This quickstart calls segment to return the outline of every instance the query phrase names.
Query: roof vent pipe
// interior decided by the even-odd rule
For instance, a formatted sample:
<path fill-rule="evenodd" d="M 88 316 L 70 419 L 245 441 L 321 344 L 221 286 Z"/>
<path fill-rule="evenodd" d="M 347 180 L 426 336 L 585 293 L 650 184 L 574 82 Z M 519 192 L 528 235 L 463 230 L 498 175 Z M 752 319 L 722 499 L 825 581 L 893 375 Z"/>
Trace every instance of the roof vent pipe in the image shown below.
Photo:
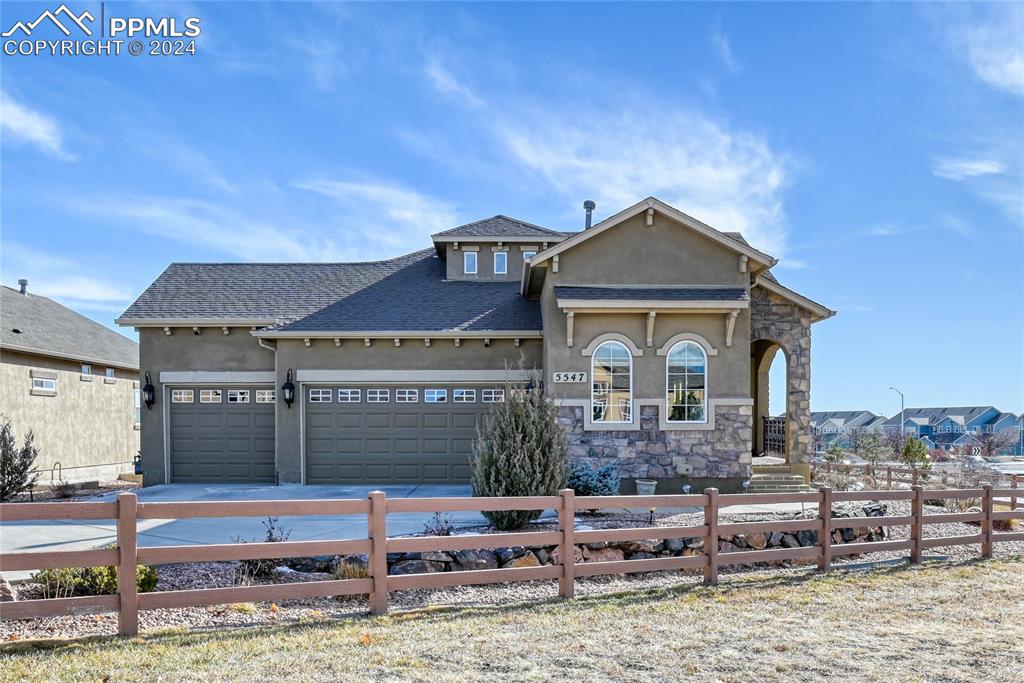
<path fill-rule="evenodd" d="M 592 200 L 584 200 L 583 207 L 585 211 L 585 229 L 591 228 L 592 222 L 592 212 L 596 207 L 596 203 Z"/>
<path fill-rule="evenodd" d="M 20 294 L 27 295 L 27 291 L 28 281 L 27 279 L 18 279 L 18 283 L 20 287 Z M 588 221 L 589 224 L 589 218 Z"/>

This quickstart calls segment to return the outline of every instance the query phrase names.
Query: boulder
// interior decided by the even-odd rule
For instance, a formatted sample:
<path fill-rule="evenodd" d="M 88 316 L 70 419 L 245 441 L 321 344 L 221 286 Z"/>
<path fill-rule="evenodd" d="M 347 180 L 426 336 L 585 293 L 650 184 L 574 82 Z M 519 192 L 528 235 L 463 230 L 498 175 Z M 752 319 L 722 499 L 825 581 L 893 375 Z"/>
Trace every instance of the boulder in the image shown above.
<path fill-rule="evenodd" d="M 541 564 L 548 564 L 550 560 L 550 554 L 546 549 L 542 548 L 537 548 L 532 551 L 537 557 Z"/>
<path fill-rule="evenodd" d="M 427 561 L 449 563 L 453 561 L 453 558 L 447 553 L 435 551 L 426 551 L 428 552 L 408 553 L 402 558 L 408 560 L 422 560 Z"/>
<path fill-rule="evenodd" d="M 657 557 L 658 556 L 650 552 L 638 551 L 640 552 L 631 553 L 628 557 L 629 560 L 650 559 Z"/>
<path fill-rule="evenodd" d="M 574 564 L 583 563 L 584 559 L 580 546 L 574 544 Z M 561 563 L 559 548 L 554 548 L 551 553 L 551 563 L 557 565 Z"/>
<path fill-rule="evenodd" d="M 641 552 L 650 553 L 655 553 L 660 552 L 664 544 L 659 540 L 638 540 L 634 541 L 625 541 L 619 545 L 626 553 L 637 553 Z"/>
<path fill-rule="evenodd" d="M 741 550 L 741 548 L 735 544 L 729 541 L 721 540 L 719 544 L 719 552 L 724 553 L 737 552 Z"/>
<path fill-rule="evenodd" d="M 678 554 L 686 547 L 686 543 L 685 539 L 679 538 L 673 538 L 664 540 L 665 549 L 674 554 Z"/>
<path fill-rule="evenodd" d="M 444 571 L 446 567 L 445 563 L 420 560 L 403 560 L 392 565 L 389 571 L 389 575 L 401 575 L 423 573 L 434 573 Z"/>
<path fill-rule="evenodd" d="M 685 539 L 686 545 L 687 548 L 702 549 L 704 546 L 704 537 L 694 537 Z"/>
<path fill-rule="evenodd" d="M 523 546 L 515 546 L 513 547 L 508 547 L 496 548 L 494 551 L 499 561 L 502 565 L 516 558 L 521 557 L 528 552 Z"/>
<path fill-rule="evenodd" d="M 594 562 L 621 561 L 625 559 L 625 553 L 621 549 L 613 547 L 609 547 L 590 551 L 589 561 Z"/>
<path fill-rule="evenodd" d="M 779 547 L 783 545 L 783 541 L 784 533 L 776 531 L 772 531 L 768 537 L 768 546 L 773 547 Z"/>
<path fill-rule="evenodd" d="M 745 536 L 746 543 L 749 547 L 756 550 L 761 550 L 766 548 L 768 541 L 766 534 L 758 532 L 747 534 Z"/>
<path fill-rule="evenodd" d="M 499 564 L 498 558 L 492 551 L 484 549 L 480 550 L 470 549 L 457 551 L 452 558 L 451 570 L 456 571 L 466 571 L 475 570 L 494 569 L 498 568 Z"/>
<path fill-rule="evenodd" d="M 609 543 L 604 541 L 596 542 L 587 543 L 586 545 L 589 549 L 594 550 L 598 550 L 603 549 L 609 547 Z"/>
<path fill-rule="evenodd" d="M 782 534 L 780 546 L 787 548 L 796 548 L 800 547 L 800 543 L 796 536 L 788 533 Z"/>
<path fill-rule="evenodd" d="M 736 534 L 732 537 L 731 542 L 739 548 L 747 548 L 748 544 L 746 538 L 746 534 Z"/>
<path fill-rule="evenodd" d="M 337 565 L 337 557 L 333 555 L 320 555 L 322 556 L 289 558 L 282 561 L 284 565 L 296 571 L 306 573 L 333 573 Z"/>
<path fill-rule="evenodd" d="M 16 596 L 10 583 L 4 578 L 0 576 L 0 602 L 12 602 L 17 600 Z"/>
<path fill-rule="evenodd" d="M 531 552 L 527 552 L 526 554 L 512 559 L 502 565 L 503 568 L 534 567 L 541 566 L 541 563 L 536 556 Z"/>
<path fill-rule="evenodd" d="M 842 528 L 838 530 L 841 534 L 842 542 L 849 543 L 855 541 L 857 537 L 854 528 Z"/>
<path fill-rule="evenodd" d="M 818 530 L 801 530 L 797 532 L 797 539 L 800 546 L 807 547 L 816 545 L 818 541 Z"/>

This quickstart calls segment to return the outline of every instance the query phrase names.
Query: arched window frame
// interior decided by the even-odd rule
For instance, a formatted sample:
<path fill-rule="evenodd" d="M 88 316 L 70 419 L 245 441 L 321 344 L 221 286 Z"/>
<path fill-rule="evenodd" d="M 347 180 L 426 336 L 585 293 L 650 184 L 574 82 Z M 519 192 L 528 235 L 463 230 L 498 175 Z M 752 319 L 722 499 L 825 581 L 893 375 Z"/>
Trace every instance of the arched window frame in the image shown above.
<path fill-rule="evenodd" d="M 630 348 L 624 343 L 616 339 L 608 339 L 599 343 L 592 351 L 591 355 L 590 374 L 590 422 L 594 425 L 622 425 L 634 423 L 634 371 L 633 354 Z M 597 420 L 593 419 L 595 400 L 594 388 L 596 375 L 595 366 L 600 350 L 606 346 L 615 346 L 620 348 L 624 351 L 629 363 L 629 420 Z"/>
<path fill-rule="evenodd" d="M 666 354 L 664 404 L 665 402 L 665 422 L 672 425 L 687 424 L 707 424 L 710 418 L 709 411 L 710 402 L 709 398 L 710 376 L 708 359 L 709 355 L 708 350 L 700 343 L 691 339 L 684 339 L 673 344 Z M 703 418 L 699 420 L 676 420 L 670 419 L 672 405 L 669 398 L 670 388 L 670 380 L 671 358 L 679 347 L 691 346 L 699 350 L 703 358 L 704 378 L 702 409 Z"/>

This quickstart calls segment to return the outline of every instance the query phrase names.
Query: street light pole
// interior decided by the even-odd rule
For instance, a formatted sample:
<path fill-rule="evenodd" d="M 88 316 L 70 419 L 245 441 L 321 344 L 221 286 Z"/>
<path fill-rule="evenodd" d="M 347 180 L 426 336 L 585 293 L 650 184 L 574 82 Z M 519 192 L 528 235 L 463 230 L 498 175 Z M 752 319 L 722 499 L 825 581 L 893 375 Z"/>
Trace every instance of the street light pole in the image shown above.
<path fill-rule="evenodd" d="M 901 400 L 900 423 L 900 428 L 901 440 L 902 442 L 902 437 L 905 437 L 905 418 L 904 414 L 905 410 L 905 405 L 904 394 L 900 390 L 895 387 L 891 386 L 890 389 L 894 391 L 900 395 Z"/>

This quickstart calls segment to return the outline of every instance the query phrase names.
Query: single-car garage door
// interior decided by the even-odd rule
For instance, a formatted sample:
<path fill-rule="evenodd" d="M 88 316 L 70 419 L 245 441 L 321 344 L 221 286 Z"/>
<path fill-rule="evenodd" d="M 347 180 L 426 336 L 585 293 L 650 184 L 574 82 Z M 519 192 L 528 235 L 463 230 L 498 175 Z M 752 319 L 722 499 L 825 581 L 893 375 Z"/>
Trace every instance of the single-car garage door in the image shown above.
<path fill-rule="evenodd" d="M 209 483 L 214 482 L 271 483 L 275 482 L 275 439 L 274 388 L 267 386 L 244 386 L 222 387 L 200 386 L 177 386 L 170 389 L 170 445 L 171 481 L 177 483 Z"/>
<path fill-rule="evenodd" d="M 504 390 L 496 387 L 449 386 L 326 386 L 305 388 L 305 423 L 307 483 L 467 483 L 470 479 L 470 457 L 478 427 L 495 403 L 504 399 Z"/>

